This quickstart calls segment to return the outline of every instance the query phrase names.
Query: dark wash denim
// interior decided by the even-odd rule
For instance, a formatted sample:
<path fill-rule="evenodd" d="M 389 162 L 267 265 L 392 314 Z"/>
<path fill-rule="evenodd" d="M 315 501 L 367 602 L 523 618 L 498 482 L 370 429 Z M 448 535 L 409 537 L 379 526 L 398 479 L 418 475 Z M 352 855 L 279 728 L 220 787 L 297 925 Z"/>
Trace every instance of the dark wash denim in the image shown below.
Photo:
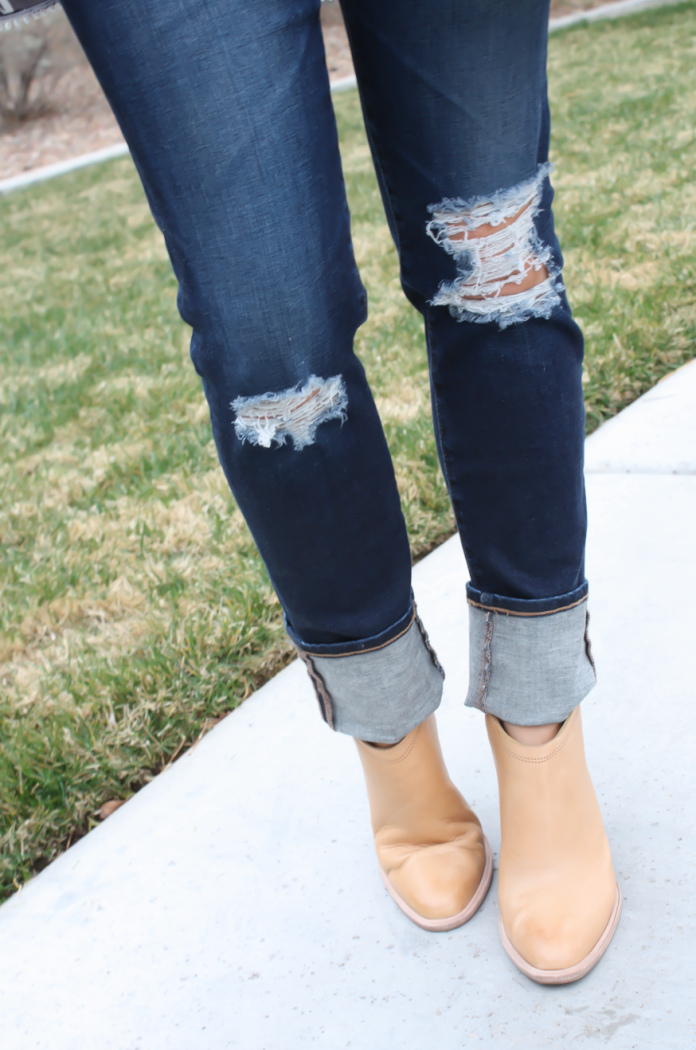
<path fill-rule="evenodd" d="M 338 728 L 374 739 L 397 739 L 440 703 L 440 668 L 413 611 L 409 546 L 389 452 L 362 364 L 352 351 L 355 331 L 366 320 L 366 297 L 355 262 L 316 0 L 156 0 L 64 0 L 64 6 L 122 127 L 178 279 L 180 314 L 192 328 L 191 355 L 204 387 L 220 462 L 281 600 L 291 636 L 308 662 L 326 718 Z M 545 74 L 548 0 L 343 0 L 369 139 L 389 224 L 398 249 L 404 292 L 425 320 L 437 444 L 471 575 L 469 598 L 475 611 L 494 602 L 495 615 L 546 614 L 560 624 L 571 595 L 583 599 L 586 516 L 583 476 L 582 340 L 559 281 L 554 309 L 507 324 L 462 318 L 432 300 L 459 274 L 457 261 L 426 229 L 439 202 L 470 202 L 538 178 L 540 199 L 533 226 L 548 255 L 548 273 L 559 274 L 562 262 L 550 208 L 553 194 L 545 169 L 550 129 Z M 342 377 L 346 408 L 318 425 L 310 443 L 258 444 L 240 438 L 233 403 L 302 388 L 311 377 Z M 407 630 L 420 640 L 401 661 L 427 653 L 428 667 L 420 665 L 419 697 L 390 696 L 389 674 L 375 691 L 369 657 L 405 637 Z M 319 668 L 344 656 L 353 695 L 375 692 L 373 725 L 342 710 L 340 674 L 329 691 Z M 525 721 L 525 696 L 508 699 Z M 583 697 L 561 696 L 566 713 Z M 501 678 L 497 693 L 511 692 Z"/>

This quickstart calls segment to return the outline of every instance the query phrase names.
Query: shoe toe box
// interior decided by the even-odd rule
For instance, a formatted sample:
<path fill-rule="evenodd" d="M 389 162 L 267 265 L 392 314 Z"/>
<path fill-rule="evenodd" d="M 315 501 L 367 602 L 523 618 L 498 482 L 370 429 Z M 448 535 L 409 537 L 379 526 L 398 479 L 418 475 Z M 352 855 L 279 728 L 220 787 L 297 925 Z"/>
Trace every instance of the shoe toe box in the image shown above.
<path fill-rule="evenodd" d="M 568 886 L 547 887 L 546 892 L 529 893 L 524 900 L 518 900 L 512 908 L 501 907 L 503 925 L 514 948 L 530 965 L 540 970 L 561 970 L 576 966 L 589 955 L 605 931 L 615 905 L 616 885 L 613 873 L 610 879 L 595 880 L 594 884 L 575 887 L 574 891 Z"/>
<path fill-rule="evenodd" d="M 465 909 L 478 889 L 485 868 L 485 852 L 482 836 L 466 835 L 449 842 L 429 845 L 404 847 L 399 851 L 392 849 L 391 861 L 395 863 L 387 871 L 388 878 L 397 892 L 416 913 L 428 919 L 444 919 L 458 914 Z"/>

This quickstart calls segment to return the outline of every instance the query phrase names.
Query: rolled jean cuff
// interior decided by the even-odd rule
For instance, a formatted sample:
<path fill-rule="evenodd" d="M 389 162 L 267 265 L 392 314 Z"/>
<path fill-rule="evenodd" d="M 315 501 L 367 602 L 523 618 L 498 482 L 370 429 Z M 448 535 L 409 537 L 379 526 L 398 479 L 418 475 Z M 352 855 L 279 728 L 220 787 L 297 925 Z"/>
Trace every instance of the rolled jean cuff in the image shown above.
<path fill-rule="evenodd" d="M 350 643 L 314 646 L 303 643 L 288 625 L 288 632 L 306 666 L 316 694 L 322 716 L 332 729 L 371 742 L 392 744 L 399 741 L 439 707 L 442 696 L 444 673 L 417 613 L 414 601 L 408 613 L 389 629 L 374 637 Z"/>
<path fill-rule="evenodd" d="M 539 725 L 564 721 L 596 684 L 596 674 L 589 636 L 588 587 L 586 583 L 565 595 L 533 602 L 481 593 L 470 586 L 466 589 L 469 605 L 470 666 L 469 689 L 465 704 L 517 725 Z"/>

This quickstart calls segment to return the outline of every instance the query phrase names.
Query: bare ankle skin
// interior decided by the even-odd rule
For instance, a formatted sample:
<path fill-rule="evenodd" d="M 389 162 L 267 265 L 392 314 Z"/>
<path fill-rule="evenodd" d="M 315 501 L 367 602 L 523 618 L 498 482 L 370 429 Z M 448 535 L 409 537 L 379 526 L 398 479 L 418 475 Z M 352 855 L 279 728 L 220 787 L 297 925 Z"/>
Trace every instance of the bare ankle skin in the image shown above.
<path fill-rule="evenodd" d="M 501 722 L 504 729 L 513 739 L 522 744 L 528 746 L 540 746 L 547 743 L 555 737 L 563 723 L 555 723 L 536 726 L 521 726 L 506 722 Z"/>
<path fill-rule="evenodd" d="M 535 726 L 521 726 L 501 721 L 503 728 L 516 741 L 526 746 L 540 746 L 547 743 L 557 735 L 562 723 L 554 723 Z M 371 746 L 382 749 L 388 749 L 397 745 L 395 744 L 365 741 Z"/>

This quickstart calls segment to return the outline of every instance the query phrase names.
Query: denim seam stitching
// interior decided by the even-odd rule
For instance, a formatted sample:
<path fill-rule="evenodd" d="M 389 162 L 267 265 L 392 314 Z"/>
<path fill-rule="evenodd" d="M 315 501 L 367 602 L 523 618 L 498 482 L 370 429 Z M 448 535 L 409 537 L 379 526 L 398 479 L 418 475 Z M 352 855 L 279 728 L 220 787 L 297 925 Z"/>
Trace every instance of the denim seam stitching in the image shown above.
<path fill-rule="evenodd" d="M 325 683 L 308 655 L 298 648 L 298 654 L 304 663 L 313 686 L 323 719 L 332 730 L 335 729 L 334 722 L 332 702 Z"/>
<path fill-rule="evenodd" d="M 486 711 L 486 703 L 491 673 L 492 658 L 491 653 L 491 646 L 493 630 L 493 621 L 491 612 L 486 612 L 485 617 L 486 628 L 482 646 L 481 667 L 479 675 L 479 680 L 476 698 L 476 705 L 478 709 L 484 712 Z"/>
<path fill-rule="evenodd" d="M 444 681 L 445 678 L 445 671 L 438 658 L 435 650 L 430 641 L 429 636 L 417 612 L 417 606 L 414 600 L 415 621 L 419 629 L 423 643 L 430 656 L 432 662 Z"/>
<path fill-rule="evenodd" d="M 596 685 L 597 677 L 596 667 L 593 655 L 589 633 L 590 614 L 588 609 L 586 612 L 584 639 L 586 655 L 591 665 Z"/>
<path fill-rule="evenodd" d="M 552 610 L 537 612 L 520 612 L 509 610 L 499 607 L 495 607 L 482 604 L 471 599 L 467 599 L 469 605 L 483 610 L 511 616 L 524 617 L 533 617 L 548 616 L 557 613 L 570 610 L 589 600 L 587 594 L 584 597 L 569 605 Z"/>

